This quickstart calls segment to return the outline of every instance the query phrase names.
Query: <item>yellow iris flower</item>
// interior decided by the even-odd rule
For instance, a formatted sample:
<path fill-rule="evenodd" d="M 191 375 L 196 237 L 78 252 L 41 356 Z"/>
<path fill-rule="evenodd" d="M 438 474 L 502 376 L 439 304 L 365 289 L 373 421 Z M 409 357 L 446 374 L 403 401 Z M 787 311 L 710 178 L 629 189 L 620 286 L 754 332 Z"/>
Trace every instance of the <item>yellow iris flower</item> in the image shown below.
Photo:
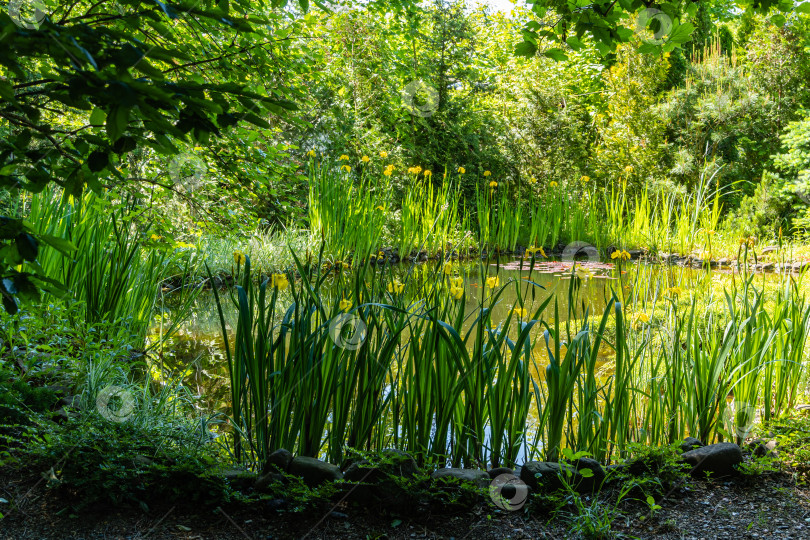
<path fill-rule="evenodd" d="M 558 185 L 559 184 L 555 181 L 551 181 L 549 185 L 553 188 L 553 187 L 557 187 Z"/>
<path fill-rule="evenodd" d="M 351 309 L 352 305 L 352 301 L 344 298 L 339 302 L 339 309 L 342 311 L 347 312 Z"/>
<path fill-rule="evenodd" d="M 381 158 L 387 158 L 388 156 L 388 152 L 384 151 L 381 151 L 379 155 L 380 155 Z"/>
<path fill-rule="evenodd" d="M 632 322 L 633 328 L 637 330 L 644 324 L 649 323 L 650 319 L 648 315 L 644 313 L 638 313 L 633 316 Z"/>
<path fill-rule="evenodd" d="M 240 251 L 234 251 L 233 255 L 235 263 L 238 265 L 245 264 L 246 260 L 246 257 L 244 253 Z"/>
<path fill-rule="evenodd" d="M 593 272 L 587 268 L 576 264 L 575 269 L 575 275 L 579 278 L 584 280 L 588 280 L 594 276 Z"/>
<path fill-rule="evenodd" d="M 621 250 L 614 250 L 611 255 L 611 259 L 615 259 L 628 260 L 632 257 L 631 256 L 627 251 Z"/>
<path fill-rule="evenodd" d="M 538 246 L 540 247 L 531 247 L 526 249 L 526 253 L 531 256 L 536 254 L 539 253 L 543 258 L 547 258 L 547 255 L 546 255 L 542 246 Z"/>
<path fill-rule="evenodd" d="M 457 170 L 458 173 L 460 174 L 464 174 L 466 173 L 466 169 L 463 167 L 459 167 Z"/>
<path fill-rule="evenodd" d="M 683 292 L 683 290 L 679 287 L 673 287 L 665 289 L 665 294 L 670 297 L 676 297 L 680 296 Z"/>
<path fill-rule="evenodd" d="M 285 290 L 289 285 L 288 277 L 284 274 L 273 274 L 271 278 L 271 286 L 278 288 L 280 290 Z"/>
<path fill-rule="evenodd" d="M 394 280 L 393 282 L 388 284 L 388 292 L 394 294 L 400 294 L 404 291 L 405 285 L 398 280 Z"/>
<path fill-rule="evenodd" d="M 342 154 L 339 158 L 340 161 L 348 161 L 350 159 L 348 155 Z"/>
<path fill-rule="evenodd" d="M 367 163 L 371 160 L 370 159 L 367 155 L 363 155 L 365 156 L 362 156 L 361 160 L 363 163 Z"/>
<path fill-rule="evenodd" d="M 342 167 L 341 165 L 341 169 L 346 172 L 350 172 L 351 170 L 351 166 L 347 165 L 343 165 Z"/>
<path fill-rule="evenodd" d="M 486 171 L 484 171 L 483 176 L 485 177 L 489 177 L 491 174 L 492 173 L 488 170 Z"/>
<path fill-rule="evenodd" d="M 493 289 L 499 285 L 499 279 L 497 276 L 494 276 L 486 278 L 486 284 L 489 289 Z"/>

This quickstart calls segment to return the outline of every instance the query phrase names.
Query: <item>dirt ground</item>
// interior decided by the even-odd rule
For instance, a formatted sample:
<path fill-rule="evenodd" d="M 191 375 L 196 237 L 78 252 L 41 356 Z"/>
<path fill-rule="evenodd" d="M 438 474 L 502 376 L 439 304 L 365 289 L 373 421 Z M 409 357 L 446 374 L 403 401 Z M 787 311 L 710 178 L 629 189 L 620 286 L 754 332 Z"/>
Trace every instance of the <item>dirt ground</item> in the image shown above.
<path fill-rule="evenodd" d="M 39 479 L 0 476 L 0 503 L 0 512 L 6 515 L 0 522 L 0 538 L 12 540 L 43 539 L 252 539 L 481 539 L 576 538 L 569 515 L 563 512 L 554 516 L 537 510 L 514 512 L 501 511 L 485 501 L 462 513 L 449 514 L 441 509 L 426 508 L 415 515 L 401 516 L 336 505 L 319 512 L 290 513 L 276 510 L 271 500 L 247 504 L 232 503 L 225 507 L 202 511 L 191 508 L 155 508 L 146 513 L 139 509 L 95 509 L 77 516 L 70 515 L 65 500 L 54 497 Z M 795 485 L 788 474 L 776 473 L 754 479 L 744 478 L 708 482 L 693 481 L 659 501 L 660 508 L 651 517 L 642 504 L 620 506 L 611 518 L 611 538 L 677 539 L 810 538 L 810 489 Z"/>

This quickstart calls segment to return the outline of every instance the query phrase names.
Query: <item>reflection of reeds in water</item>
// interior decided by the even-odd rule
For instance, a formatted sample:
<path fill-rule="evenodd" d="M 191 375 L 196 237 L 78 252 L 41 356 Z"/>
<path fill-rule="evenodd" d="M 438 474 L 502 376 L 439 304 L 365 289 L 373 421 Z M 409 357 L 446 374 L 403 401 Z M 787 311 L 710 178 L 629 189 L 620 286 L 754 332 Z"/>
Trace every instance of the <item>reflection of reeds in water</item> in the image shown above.
<path fill-rule="evenodd" d="M 373 450 L 393 446 L 407 450 L 423 461 L 441 456 L 455 464 L 513 464 L 519 456 L 555 459 L 562 447 L 588 451 L 601 460 L 617 459 L 632 441 L 666 445 L 690 434 L 708 441 L 734 438 L 726 419 L 742 424 L 748 421 L 744 399 L 775 416 L 795 404 L 810 311 L 798 287 L 785 280 L 756 290 L 752 277 L 734 277 L 718 295 L 711 273 L 627 265 L 611 270 L 618 279 L 595 286 L 592 279 L 549 280 L 550 288 L 540 288 L 539 277 L 529 268 L 529 279 L 506 279 L 507 272 L 480 265 L 475 288 L 459 266 L 436 265 L 402 273 L 360 265 L 337 275 L 323 275 L 321 261 L 301 261 L 296 270 L 303 277 L 284 290 L 254 284 L 246 267 L 234 298 L 239 317 L 227 351 L 235 436 L 243 458 L 257 460 L 277 446 L 341 462 L 350 448 Z M 341 347 L 329 327 L 343 313 L 366 326 L 366 339 L 357 348 Z M 736 397 L 729 415 L 725 398 L 732 391 Z M 406 285 L 400 293 L 388 285 L 395 279 Z M 452 290 L 461 282 L 463 294 L 455 300 Z M 759 343 L 756 356 L 747 344 Z"/>

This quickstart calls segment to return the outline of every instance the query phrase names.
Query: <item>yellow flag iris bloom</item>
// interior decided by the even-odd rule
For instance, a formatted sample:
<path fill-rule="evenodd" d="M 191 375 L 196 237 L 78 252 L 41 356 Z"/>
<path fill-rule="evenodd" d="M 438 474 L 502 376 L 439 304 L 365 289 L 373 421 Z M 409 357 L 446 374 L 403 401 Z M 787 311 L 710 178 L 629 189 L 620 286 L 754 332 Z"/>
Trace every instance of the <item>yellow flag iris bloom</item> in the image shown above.
<path fill-rule="evenodd" d="M 394 294 L 401 294 L 404 290 L 405 286 L 402 282 L 398 280 L 394 280 L 393 282 L 388 284 L 388 292 Z"/>
<path fill-rule="evenodd" d="M 271 278 L 271 286 L 278 288 L 280 290 L 285 290 L 289 285 L 288 277 L 284 274 L 273 274 Z"/>

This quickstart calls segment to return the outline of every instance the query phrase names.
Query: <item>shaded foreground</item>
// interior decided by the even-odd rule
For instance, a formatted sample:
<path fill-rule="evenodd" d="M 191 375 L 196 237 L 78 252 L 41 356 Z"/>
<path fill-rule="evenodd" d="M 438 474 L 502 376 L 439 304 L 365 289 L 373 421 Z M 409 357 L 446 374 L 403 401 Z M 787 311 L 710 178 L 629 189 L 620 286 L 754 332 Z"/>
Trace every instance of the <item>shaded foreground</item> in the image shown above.
<path fill-rule="evenodd" d="M 448 512 L 443 507 L 429 508 L 413 516 L 399 517 L 339 506 L 305 514 L 271 511 L 267 501 L 256 501 L 249 504 L 232 503 L 217 509 L 200 513 L 171 506 L 156 508 L 145 514 L 136 509 L 111 512 L 101 508 L 74 518 L 58 512 L 64 508 L 63 502 L 49 495 L 36 475 L 9 478 L 6 471 L 2 476 L 4 498 L 23 498 L 28 501 L 22 509 L 9 515 L 2 522 L 0 538 L 20 540 L 39 538 L 89 539 L 138 538 L 163 539 L 202 539 L 383 538 L 474 538 L 478 539 L 573 538 L 568 521 L 561 515 L 554 519 L 549 512 L 524 513 L 495 510 L 488 501 L 483 501 L 464 511 Z M 615 537 L 657 538 L 805 538 L 810 524 L 810 489 L 796 485 L 785 473 L 760 478 L 709 482 L 695 480 L 686 488 L 672 494 L 660 503 L 662 507 L 653 517 L 642 521 L 646 509 L 640 506 L 630 507 L 614 518 L 612 525 Z"/>

